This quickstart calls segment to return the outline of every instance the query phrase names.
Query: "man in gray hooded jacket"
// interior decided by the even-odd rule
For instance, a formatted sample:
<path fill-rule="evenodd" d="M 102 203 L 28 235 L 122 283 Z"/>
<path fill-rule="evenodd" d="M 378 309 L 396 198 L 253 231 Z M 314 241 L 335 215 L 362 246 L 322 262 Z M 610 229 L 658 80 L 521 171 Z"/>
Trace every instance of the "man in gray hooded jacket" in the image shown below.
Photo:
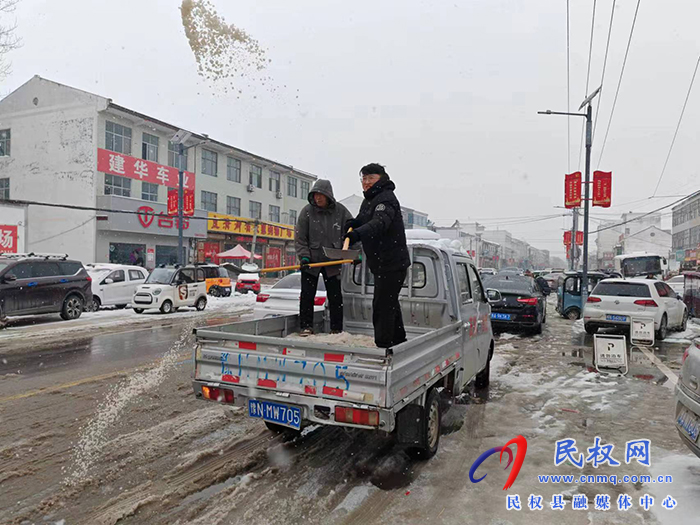
<path fill-rule="evenodd" d="M 344 224 L 353 217 L 346 208 L 335 200 L 330 181 L 321 179 L 315 182 L 308 195 L 309 204 L 302 209 L 298 217 L 295 232 L 295 245 L 297 256 L 302 267 L 300 306 L 300 321 L 301 335 L 313 335 L 314 300 L 317 288 L 319 273 L 323 274 L 329 304 L 331 333 L 340 333 L 343 329 L 343 307 L 340 277 L 340 265 L 317 268 L 308 268 L 309 263 L 323 262 L 330 260 L 324 255 L 323 247 L 342 248 L 344 231 Z"/>

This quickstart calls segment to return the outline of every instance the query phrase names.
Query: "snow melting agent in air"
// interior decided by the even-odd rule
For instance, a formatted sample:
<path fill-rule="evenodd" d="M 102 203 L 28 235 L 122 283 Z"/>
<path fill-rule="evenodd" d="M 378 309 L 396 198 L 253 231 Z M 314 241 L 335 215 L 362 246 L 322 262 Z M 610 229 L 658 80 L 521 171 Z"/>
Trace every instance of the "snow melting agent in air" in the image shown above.
<path fill-rule="evenodd" d="M 108 438 L 110 428 L 115 425 L 122 413 L 129 404 L 142 398 L 144 394 L 160 385 L 170 371 L 180 359 L 183 351 L 191 341 L 191 334 L 196 321 L 191 319 L 183 328 L 179 338 L 153 368 L 140 372 L 135 373 L 114 387 L 107 394 L 104 401 L 97 407 L 95 416 L 82 430 L 78 441 L 74 448 L 74 464 L 73 469 L 66 480 L 68 484 L 78 483 L 89 478 L 90 469 L 100 454 Z"/>

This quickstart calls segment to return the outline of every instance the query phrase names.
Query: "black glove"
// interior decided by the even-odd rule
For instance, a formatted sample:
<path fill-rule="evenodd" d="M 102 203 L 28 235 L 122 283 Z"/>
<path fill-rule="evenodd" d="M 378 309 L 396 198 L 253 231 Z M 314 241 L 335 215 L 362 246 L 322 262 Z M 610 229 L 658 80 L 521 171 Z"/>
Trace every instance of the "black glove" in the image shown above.
<path fill-rule="evenodd" d="M 310 259 L 306 257 L 302 257 L 300 261 L 300 272 L 304 272 L 309 270 Z"/>
<path fill-rule="evenodd" d="M 350 219 L 345 222 L 344 227 L 344 231 L 346 231 L 351 228 L 355 229 L 360 226 L 361 226 L 361 221 L 360 223 L 359 219 L 355 218 L 356 219 Z"/>
<path fill-rule="evenodd" d="M 360 241 L 360 235 L 354 230 L 350 232 L 349 232 L 344 235 L 344 239 L 346 238 L 350 240 L 350 245 L 354 245 L 356 243 Z"/>

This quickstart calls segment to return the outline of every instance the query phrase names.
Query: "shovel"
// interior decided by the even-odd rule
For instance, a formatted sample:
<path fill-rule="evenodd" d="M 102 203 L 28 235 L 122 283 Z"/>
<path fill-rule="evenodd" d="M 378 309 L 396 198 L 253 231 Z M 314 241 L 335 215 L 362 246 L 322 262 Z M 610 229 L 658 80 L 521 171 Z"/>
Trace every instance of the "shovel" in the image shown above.
<path fill-rule="evenodd" d="M 359 250 L 350 250 L 349 245 L 350 239 L 346 238 L 343 245 L 342 249 L 323 247 L 324 255 L 330 259 L 339 260 L 349 259 L 353 261 L 359 259 L 361 251 Z M 348 228 L 348 233 L 352 231 L 352 228 Z"/>
<path fill-rule="evenodd" d="M 299 270 L 301 267 L 301 265 L 295 265 L 271 268 L 257 269 L 257 265 L 251 265 L 256 267 L 255 269 L 249 268 L 251 269 L 243 268 L 247 271 L 257 273 L 264 273 L 281 271 L 292 270 Z M 345 260 L 330 261 L 315 263 L 308 264 L 308 267 L 312 268 L 319 267 L 331 266 L 336 265 L 353 263 L 355 261 L 352 259 L 343 259 Z"/>

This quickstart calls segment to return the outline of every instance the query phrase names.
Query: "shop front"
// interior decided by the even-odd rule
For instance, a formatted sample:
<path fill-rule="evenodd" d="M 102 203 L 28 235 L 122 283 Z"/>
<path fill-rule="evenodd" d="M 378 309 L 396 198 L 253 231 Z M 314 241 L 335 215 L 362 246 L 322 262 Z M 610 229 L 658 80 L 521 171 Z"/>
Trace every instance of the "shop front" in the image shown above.
<path fill-rule="evenodd" d="M 269 268 L 295 264 L 296 259 L 294 249 L 294 227 L 290 225 L 285 225 L 226 215 L 209 212 L 208 235 L 206 240 L 197 241 L 197 262 L 216 262 L 216 254 L 233 248 L 239 244 L 249 251 L 253 248 L 253 235 L 257 227 L 255 247 L 254 252 L 262 257 L 261 263 L 265 268 Z"/>
<path fill-rule="evenodd" d="M 101 196 L 97 199 L 99 208 L 128 211 L 133 213 L 106 212 L 97 216 L 97 235 L 96 262 L 103 262 L 138 265 L 151 269 L 157 266 L 177 264 L 178 258 L 178 219 L 167 214 L 166 206 L 162 204 L 115 196 Z M 197 239 L 206 239 L 206 212 L 196 211 L 194 217 L 183 219 L 183 243 L 187 262 L 192 262 Z"/>

